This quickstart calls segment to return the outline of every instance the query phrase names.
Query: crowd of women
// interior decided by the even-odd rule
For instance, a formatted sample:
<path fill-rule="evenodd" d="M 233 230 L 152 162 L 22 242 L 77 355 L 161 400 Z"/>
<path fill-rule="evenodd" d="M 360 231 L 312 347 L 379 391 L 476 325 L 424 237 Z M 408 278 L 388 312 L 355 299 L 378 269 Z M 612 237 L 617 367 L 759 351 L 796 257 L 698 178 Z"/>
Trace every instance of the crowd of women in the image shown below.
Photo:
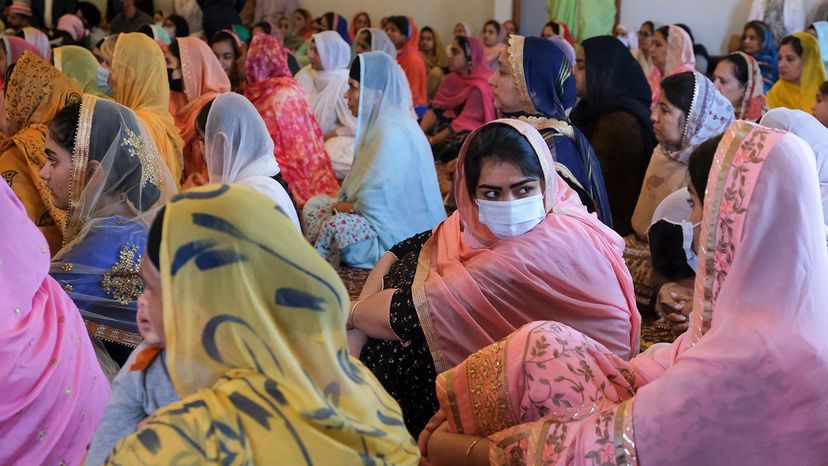
<path fill-rule="evenodd" d="M 88 8 L 74 40 L 48 42 L 69 20 L 38 29 L 28 26 L 20 3 L 6 12 L 13 28 L 0 38 L 3 96 L 0 113 L 0 327 L 0 464 L 482 464 L 818 464 L 828 456 L 828 402 L 823 388 L 828 372 L 828 317 L 822 311 L 828 294 L 828 81 L 820 47 L 828 51 L 828 21 L 780 38 L 761 20 L 746 23 L 737 52 L 708 56 L 686 26 L 644 23 L 635 34 L 624 29 L 576 43 L 564 22 L 552 20 L 535 36 L 518 34 L 515 22 L 487 21 L 480 31 L 459 22 L 445 44 L 433 27 L 418 28 L 412 16 L 387 16 L 375 28 L 367 12 L 350 20 L 330 11 L 314 20 L 307 10 L 281 11 L 262 1 L 253 10 L 268 19 L 243 26 L 241 17 L 206 15 L 197 28 L 178 15 L 136 25 L 135 3 L 127 0 L 108 28 L 135 26 L 91 41 L 92 30 L 105 31 Z M 675 341 L 642 346 L 640 311 L 657 314 Z M 350 297 L 337 271 L 370 269 L 360 292 Z"/>

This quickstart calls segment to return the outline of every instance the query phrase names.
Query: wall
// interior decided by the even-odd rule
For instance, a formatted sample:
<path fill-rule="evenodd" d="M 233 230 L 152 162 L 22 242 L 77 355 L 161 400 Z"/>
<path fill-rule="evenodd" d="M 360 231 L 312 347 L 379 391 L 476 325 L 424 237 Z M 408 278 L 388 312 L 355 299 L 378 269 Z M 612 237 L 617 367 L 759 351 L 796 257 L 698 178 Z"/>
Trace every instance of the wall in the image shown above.
<path fill-rule="evenodd" d="M 622 0 L 621 23 L 637 29 L 644 20 L 652 20 L 660 25 L 681 22 L 689 26 L 693 33 L 697 42 L 703 44 L 711 54 L 725 53 L 728 37 L 734 33 L 740 33 L 749 13 L 752 1 L 746 0 Z M 807 16 L 821 0 L 802 0 Z"/>

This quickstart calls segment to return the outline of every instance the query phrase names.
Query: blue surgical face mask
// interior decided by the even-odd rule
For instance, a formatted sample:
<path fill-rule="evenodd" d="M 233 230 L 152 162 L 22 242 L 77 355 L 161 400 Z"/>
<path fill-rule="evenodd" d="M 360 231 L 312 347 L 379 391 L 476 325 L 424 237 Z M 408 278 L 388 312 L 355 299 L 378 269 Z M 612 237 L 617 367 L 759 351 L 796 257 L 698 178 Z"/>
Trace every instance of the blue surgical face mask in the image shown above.
<path fill-rule="evenodd" d="M 96 73 L 96 82 L 98 86 L 104 94 L 111 96 L 113 95 L 113 91 L 108 82 L 110 74 L 111 73 L 109 69 L 105 68 L 100 64 Z"/>

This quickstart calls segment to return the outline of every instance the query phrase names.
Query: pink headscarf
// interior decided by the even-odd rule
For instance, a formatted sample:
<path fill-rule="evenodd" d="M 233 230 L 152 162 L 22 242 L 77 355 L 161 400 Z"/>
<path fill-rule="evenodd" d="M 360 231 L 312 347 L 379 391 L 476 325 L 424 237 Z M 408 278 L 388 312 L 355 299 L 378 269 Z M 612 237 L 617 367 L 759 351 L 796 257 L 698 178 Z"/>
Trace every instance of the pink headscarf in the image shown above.
<path fill-rule="evenodd" d="M 668 31 L 666 58 L 663 74 L 657 66 L 653 66 L 647 76 L 653 96 L 653 104 L 654 106 L 660 97 L 660 88 L 661 80 L 672 75 L 687 71 L 695 71 L 695 55 L 693 49 L 693 42 L 689 35 L 683 28 L 671 24 Z"/>
<path fill-rule="evenodd" d="M 65 14 L 59 18 L 56 30 L 67 32 L 75 42 L 79 42 L 85 37 L 86 33 L 82 20 L 77 16 L 73 14 Z"/>
<path fill-rule="evenodd" d="M 449 73 L 441 82 L 436 95 L 432 101 L 433 105 L 447 111 L 446 116 L 452 118 L 456 117 L 452 125 L 456 131 L 464 129 L 472 130 L 487 122 L 491 121 L 496 118 L 493 93 L 488 83 L 492 71 L 484 57 L 482 42 L 472 37 L 465 37 L 469 44 L 471 60 L 469 75 L 462 75 L 456 72 Z M 459 115 L 454 115 L 454 110 L 467 102 L 470 94 L 475 88 L 479 91 L 483 100 L 482 113 L 474 115 L 463 112 Z"/>
<path fill-rule="evenodd" d="M 0 464 L 80 464 L 110 395 L 109 385 L 96 359 L 95 353 L 78 310 L 56 281 L 49 276 L 50 256 L 46 240 L 29 219 L 25 209 L 6 183 L 0 183 L 0 274 L 0 369 L 0 437 L 4 446 L 0 449 Z"/>
<path fill-rule="evenodd" d="M 718 148 L 706 190 L 691 327 L 676 343 L 653 352 L 648 361 L 642 356 L 633 361 L 641 373 L 667 372 L 637 392 L 632 409 L 632 422 L 639 461 L 646 464 L 823 464 L 828 450 L 828 399 L 824 387 L 828 376 L 828 315 L 825 311 L 828 300 L 828 257 L 819 189 L 811 148 L 797 136 L 740 121 L 730 127 Z M 767 248 L 770 243 L 784 246 L 778 251 Z"/>
<path fill-rule="evenodd" d="M 14 36 L 0 36 L 0 38 L 4 43 L 7 60 L 7 65 L 15 64 L 21 57 L 25 51 L 29 51 L 41 57 L 41 51 L 34 45 L 21 38 Z"/>
<path fill-rule="evenodd" d="M 34 46 L 37 50 L 38 55 L 47 60 L 51 60 L 52 54 L 52 49 L 47 35 L 39 29 L 32 27 L 26 27 L 22 29 L 25 41 Z"/>
<path fill-rule="evenodd" d="M 421 264 L 412 289 L 418 314 L 438 373 L 453 367 L 475 351 L 504 337 L 523 325 L 536 320 L 556 320 L 587 334 L 621 357 L 627 359 L 638 351 L 640 319 L 635 302 L 631 277 L 622 258 L 624 243 L 619 236 L 586 211 L 578 196 L 556 173 L 553 158 L 541 135 L 527 123 L 510 119 L 501 119 L 488 123 L 508 125 L 520 132 L 530 143 L 538 157 L 544 174 L 544 202 L 547 218 L 529 232 L 514 238 L 499 239 L 479 222 L 477 205 L 468 192 L 462 166 L 470 143 L 476 136 L 476 130 L 468 137 L 457 160 L 458 168 L 454 189 L 459 210 L 437 227 L 420 255 Z"/>

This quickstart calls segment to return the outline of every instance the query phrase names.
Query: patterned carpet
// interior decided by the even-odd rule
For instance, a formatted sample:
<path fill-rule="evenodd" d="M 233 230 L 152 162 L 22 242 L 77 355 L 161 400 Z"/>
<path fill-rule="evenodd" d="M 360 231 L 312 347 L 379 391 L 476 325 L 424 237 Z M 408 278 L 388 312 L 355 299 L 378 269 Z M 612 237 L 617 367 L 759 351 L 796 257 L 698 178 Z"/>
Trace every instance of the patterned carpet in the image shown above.
<path fill-rule="evenodd" d="M 653 344 L 660 342 L 672 342 L 675 338 L 669 328 L 666 324 L 660 323 L 657 315 L 651 310 L 641 310 L 642 319 L 641 336 L 641 350 L 643 351 Z M 345 285 L 352 300 L 357 299 L 362 287 L 370 272 L 369 270 L 352 268 L 350 267 L 342 266 L 338 272 Z"/>

